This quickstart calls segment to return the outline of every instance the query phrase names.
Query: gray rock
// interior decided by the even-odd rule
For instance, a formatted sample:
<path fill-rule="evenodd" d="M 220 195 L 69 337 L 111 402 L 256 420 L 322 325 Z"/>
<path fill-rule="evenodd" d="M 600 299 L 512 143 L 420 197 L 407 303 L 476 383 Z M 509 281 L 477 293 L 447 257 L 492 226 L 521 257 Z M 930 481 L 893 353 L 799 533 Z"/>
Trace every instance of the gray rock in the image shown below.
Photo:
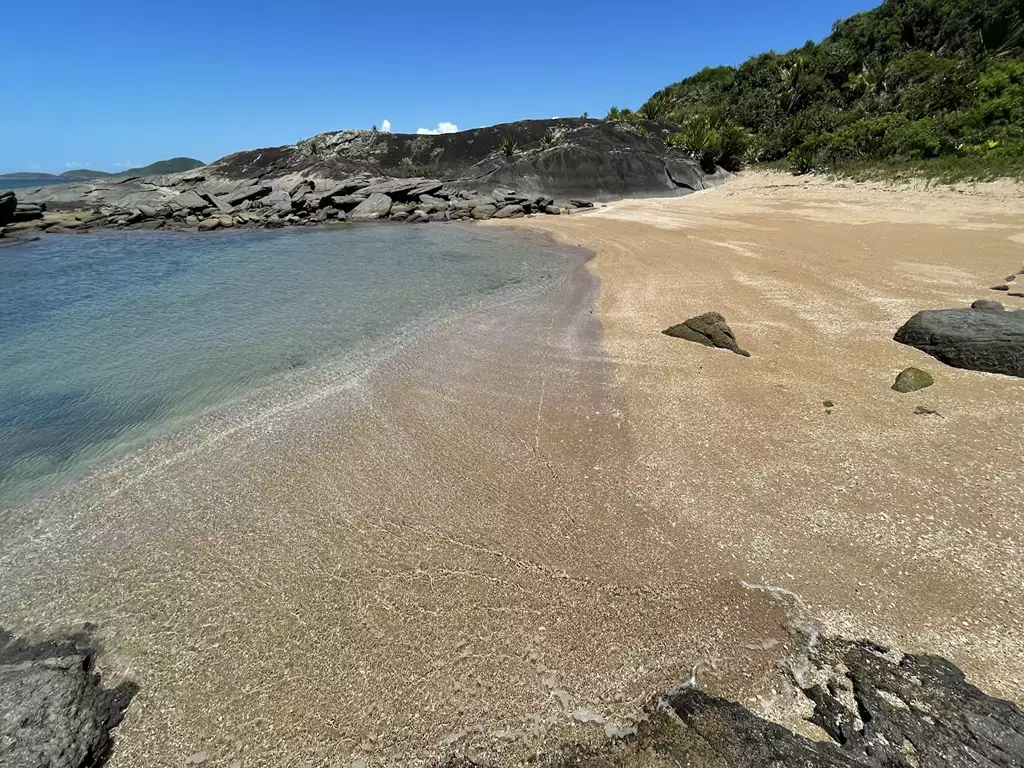
<path fill-rule="evenodd" d="M 303 180 L 292 186 L 288 193 L 293 200 L 299 199 L 311 193 L 315 190 L 315 183 L 308 180 Z"/>
<path fill-rule="evenodd" d="M 358 195 L 345 195 L 343 196 L 338 196 L 322 198 L 322 204 L 329 205 L 340 210 L 348 212 L 354 209 L 366 199 L 366 196 Z"/>
<path fill-rule="evenodd" d="M 386 194 L 375 192 L 349 212 L 348 217 L 349 220 L 359 222 L 376 220 L 385 217 L 390 211 L 392 203 L 392 199 Z"/>
<path fill-rule="evenodd" d="M 438 180 L 427 180 L 412 189 L 408 193 L 410 197 L 421 197 L 427 195 L 432 195 L 442 190 L 444 183 Z"/>
<path fill-rule="evenodd" d="M 594 206 L 593 202 L 577 199 L 570 199 L 569 204 L 575 208 L 593 208 Z"/>
<path fill-rule="evenodd" d="M 478 220 L 486 220 L 492 218 L 498 210 L 494 204 L 486 204 L 484 205 L 478 205 L 472 208 L 471 213 L 472 218 Z"/>
<path fill-rule="evenodd" d="M 420 195 L 418 207 L 428 213 L 447 210 L 449 206 L 449 202 L 445 200 L 427 195 Z"/>
<path fill-rule="evenodd" d="M 990 290 L 997 291 L 1009 291 L 1009 285 L 1001 285 L 993 286 Z"/>
<path fill-rule="evenodd" d="M 170 199 L 169 204 L 175 208 L 188 211 L 200 211 L 206 208 L 210 204 L 206 200 L 199 196 L 195 190 L 189 189 Z"/>
<path fill-rule="evenodd" d="M 219 218 L 210 217 L 199 222 L 198 227 L 198 231 L 211 231 L 218 228 L 223 224 Z"/>
<path fill-rule="evenodd" d="M 894 391 L 902 393 L 908 393 L 916 391 L 932 386 L 935 383 L 933 377 L 928 373 L 920 369 L 914 367 L 910 367 L 905 369 L 898 374 L 892 387 Z"/>
<path fill-rule="evenodd" d="M 422 210 L 417 209 L 410 214 L 406 220 L 409 223 L 427 223 L 430 219 L 429 215 Z"/>
<path fill-rule="evenodd" d="M 0 629 L 0 764 L 14 768 L 92 768 L 105 762 L 113 745 L 112 731 L 120 724 L 137 687 L 131 683 L 124 683 L 114 689 L 104 689 L 100 676 L 94 670 L 96 652 L 91 646 L 87 631 L 65 640 L 31 645 Z"/>
<path fill-rule="evenodd" d="M 157 215 L 157 211 L 152 207 L 144 204 L 138 206 L 137 211 L 145 218 L 155 218 Z"/>
<path fill-rule="evenodd" d="M 225 198 L 228 203 L 233 206 L 237 206 L 266 196 L 273 190 L 271 186 L 259 184 L 246 184 L 238 187 L 233 193 L 228 194 Z"/>
<path fill-rule="evenodd" d="M 518 204 L 511 204 L 503 207 L 496 212 L 493 218 L 498 219 L 520 218 L 524 216 L 524 212 L 522 206 Z"/>
<path fill-rule="evenodd" d="M 551 215 L 559 215 L 563 212 L 558 206 L 552 205 L 548 205 L 543 208 L 544 213 Z"/>
<path fill-rule="evenodd" d="M 726 349 L 743 356 L 750 357 L 750 353 L 739 347 L 737 343 L 733 332 L 722 315 L 716 312 L 710 312 L 691 318 L 682 323 L 664 330 L 663 334 L 696 342 L 706 346 Z"/>
<path fill-rule="evenodd" d="M 323 197 L 328 198 L 342 197 L 351 194 L 360 190 L 368 185 L 368 180 L 364 177 L 354 177 L 339 181 L 332 186 L 324 193 Z"/>
<path fill-rule="evenodd" d="M 165 219 L 152 219 L 142 222 L 139 226 L 140 229 L 151 231 L 157 230 L 163 228 L 165 225 Z"/>
<path fill-rule="evenodd" d="M 979 299 L 972 303 L 971 308 L 990 311 L 1004 311 L 1005 309 L 1004 305 L 1000 302 L 992 300 Z"/>
<path fill-rule="evenodd" d="M 953 367 L 1024 377 L 1024 311 L 1004 312 L 976 309 L 924 310 L 913 316 L 893 337 L 896 341 L 918 349 Z"/>

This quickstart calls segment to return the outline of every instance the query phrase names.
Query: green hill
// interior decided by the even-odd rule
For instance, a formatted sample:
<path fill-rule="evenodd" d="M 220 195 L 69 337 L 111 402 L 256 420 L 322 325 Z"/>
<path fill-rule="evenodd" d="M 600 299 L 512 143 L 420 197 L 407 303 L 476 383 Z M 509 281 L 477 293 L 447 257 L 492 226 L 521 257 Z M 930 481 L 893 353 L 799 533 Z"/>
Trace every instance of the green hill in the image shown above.
<path fill-rule="evenodd" d="M 202 161 L 192 158 L 182 157 L 178 157 L 167 160 L 159 161 L 143 167 L 130 169 L 118 175 L 131 175 L 135 176 L 156 175 L 162 175 L 176 173 L 191 170 L 206 165 Z"/>
<path fill-rule="evenodd" d="M 107 177 L 113 175 L 107 172 L 88 169 L 73 169 L 60 174 L 60 178 L 79 179 L 86 180 Z"/>
<path fill-rule="evenodd" d="M 752 161 L 773 161 L 787 158 L 797 172 L 823 167 L 881 165 L 965 171 L 962 175 L 1024 175 L 1024 0 L 886 0 L 880 7 L 836 23 L 829 38 L 786 53 L 765 52 L 736 67 L 711 67 L 655 93 L 635 114 L 615 109 L 609 117 L 659 119 L 684 126 L 674 140 L 709 161 L 738 148 Z"/>

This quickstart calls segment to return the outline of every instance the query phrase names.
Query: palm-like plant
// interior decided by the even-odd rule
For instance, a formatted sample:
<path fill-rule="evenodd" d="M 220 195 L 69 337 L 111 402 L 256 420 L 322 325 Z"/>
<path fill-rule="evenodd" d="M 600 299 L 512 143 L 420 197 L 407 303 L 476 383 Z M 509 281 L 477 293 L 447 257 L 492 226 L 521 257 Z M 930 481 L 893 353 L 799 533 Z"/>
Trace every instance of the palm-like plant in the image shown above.
<path fill-rule="evenodd" d="M 506 156 L 512 156 L 515 154 L 519 147 L 518 143 L 515 138 L 509 136 L 501 139 L 500 146 L 502 153 Z"/>
<path fill-rule="evenodd" d="M 667 120 L 675 108 L 675 101 L 667 89 L 665 89 L 656 93 L 638 110 L 638 114 L 642 117 L 649 120 Z"/>

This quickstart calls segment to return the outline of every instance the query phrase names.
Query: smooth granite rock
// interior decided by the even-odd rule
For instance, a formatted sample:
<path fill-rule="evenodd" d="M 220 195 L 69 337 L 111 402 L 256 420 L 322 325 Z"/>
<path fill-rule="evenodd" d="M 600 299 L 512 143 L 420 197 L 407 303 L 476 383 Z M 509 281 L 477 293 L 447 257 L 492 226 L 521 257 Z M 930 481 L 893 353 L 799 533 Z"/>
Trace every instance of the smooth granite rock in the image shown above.
<path fill-rule="evenodd" d="M 348 213 L 348 221 L 361 222 L 376 220 L 385 217 L 390 211 L 393 199 L 386 194 L 379 192 L 374 192 L 365 200 L 358 205 Z"/>
<path fill-rule="evenodd" d="M 896 341 L 918 349 L 953 367 L 1020 377 L 1024 377 L 1024 311 L 996 311 L 973 309 L 924 310 L 913 316 L 893 337 Z"/>

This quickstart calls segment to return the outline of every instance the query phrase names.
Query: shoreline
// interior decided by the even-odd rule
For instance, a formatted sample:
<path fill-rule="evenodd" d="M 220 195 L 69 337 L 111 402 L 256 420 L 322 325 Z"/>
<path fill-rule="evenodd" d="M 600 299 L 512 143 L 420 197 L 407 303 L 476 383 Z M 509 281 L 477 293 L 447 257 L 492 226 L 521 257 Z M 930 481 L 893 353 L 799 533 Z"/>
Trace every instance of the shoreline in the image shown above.
<path fill-rule="evenodd" d="M 615 203 L 582 216 L 528 219 L 500 225 L 509 237 L 556 239 L 569 262 L 562 277 L 529 295 L 476 307 L 432 330 L 370 373 L 353 408 L 333 398 L 243 427 L 222 445 L 203 445 L 186 467 L 157 466 L 146 487 L 118 488 L 102 508 L 85 507 L 73 533 L 89 543 L 85 553 L 26 543 L 39 568 L 23 567 L 0 608 L 21 629 L 61 626 L 74 618 L 99 621 L 104 677 L 140 683 L 110 765 L 173 765 L 204 751 L 217 763 L 244 757 L 246 766 L 359 759 L 432 764 L 449 754 L 519 764 L 539 750 L 604 747 L 606 731 L 628 730 L 653 696 L 697 675 L 700 688 L 817 740 L 783 667 L 801 653 L 801 631 L 870 638 L 910 653 L 940 653 L 991 694 L 1020 702 L 1020 581 L 984 569 L 994 561 L 1013 571 L 1021 522 L 1011 509 L 1020 436 L 1013 428 L 1014 379 L 950 369 L 889 341 L 888 326 L 919 308 L 957 301 L 1005 252 L 992 243 L 1024 231 L 1024 206 L 985 226 L 986 205 L 965 204 L 956 225 L 928 234 L 944 211 L 911 205 L 906 211 L 814 183 L 765 199 L 749 182 L 706 195 Z M 669 322 L 721 308 L 753 359 L 661 336 Z M 887 390 L 897 359 L 934 371 L 937 387 L 905 397 Z M 972 475 L 943 475 L 963 447 L 1003 488 Z M 979 503 L 992 517 L 979 522 L 965 502 L 985 481 Z M 920 505 L 935 495 L 950 506 L 925 519 Z M 912 415 L 918 401 L 940 406 L 939 417 Z M 879 258 L 879 245 L 899 244 L 899 259 Z M 893 271 L 925 279 L 907 289 Z M 817 242 L 831 244 L 824 270 Z M 901 560 L 893 546 L 913 547 Z"/>
<path fill-rule="evenodd" d="M 478 307 L 377 367 L 354 399 L 333 397 L 235 432 L 221 444 L 181 439 L 197 451 L 175 465 L 153 460 L 145 485 L 124 485 L 109 476 L 110 494 L 62 495 L 66 520 L 4 545 L 2 613 L 10 629 L 26 632 L 96 621 L 105 678 L 139 684 L 139 691 L 119 731 L 112 765 L 175 765 L 196 752 L 223 753 L 242 743 L 247 765 L 276 765 L 289 760 L 333 761 L 346 754 L 427 764 L 449 751 L 525 760 L 538 746 L 602 740 L 604 727 L 579 723 L 573 713 L 595 712 L 625 727 L 652 694 L 689 677 L 694 663 L 713 658 L 720 671 L 706 672 L 711 689 L 741 698 L 771 686 L 787 642 L 785 608 L 718 571 L 680 573 L 693 554 L 632 498 L 616 467 L 633 453 L 628 425 L 622 423 L 592 306 L 597 286 L 579 249 L 569 249 L 564 274 L 531 295 Z M 772 635 L 779 646 L 771 651 L 749 649 Z M 709 616 L 708 599 L 721 610 Z"/>

